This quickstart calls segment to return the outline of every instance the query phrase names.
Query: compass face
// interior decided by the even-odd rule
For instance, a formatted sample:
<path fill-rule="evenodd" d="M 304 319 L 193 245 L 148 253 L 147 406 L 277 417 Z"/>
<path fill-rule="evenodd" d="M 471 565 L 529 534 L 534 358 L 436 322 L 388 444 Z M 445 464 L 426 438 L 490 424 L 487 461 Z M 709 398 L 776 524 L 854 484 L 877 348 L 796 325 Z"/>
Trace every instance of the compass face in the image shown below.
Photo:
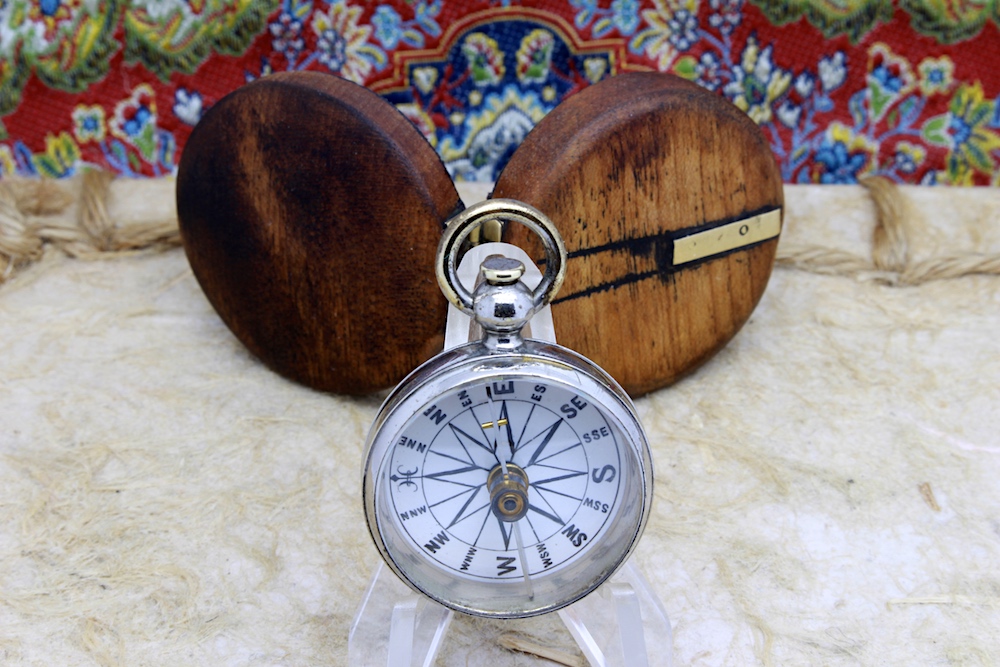
<path fill-rule="evenodd" d="M 529 380 L 500 379 L 444 395 L 412 418 L 398 438 L 384 473 L 396 520 L 412 544 L 438 565 L 461 577 L 514 580 L 556 571 L 585 554 L 616 512 L 621 478 L 620 435 L 593 401 L 559 385 Z M 492 507 L 488 478 L 491 472 L 507 464 L 522 469 L 526 477 L 527 511 L 513 522 Z"/>
<path fill-rule="evenodd" d="M 609 576 L 623 560 L 638 537 L 648 506 L 648 451 L 637 420 L 622 417 L 622 407 L 592 381 L 581 382 L 582 373 L 566 370 L 563 377 L 510 373 L 489 373 L 405 404 L 406 418 L 389 418 L 374 440 L 380 465 L 372 474 L 374 535 L 390 565 L 415 587 L 446 605 L 471 613 L 501 617 L 527 616 L 559 608 L 586 594 Z"/>

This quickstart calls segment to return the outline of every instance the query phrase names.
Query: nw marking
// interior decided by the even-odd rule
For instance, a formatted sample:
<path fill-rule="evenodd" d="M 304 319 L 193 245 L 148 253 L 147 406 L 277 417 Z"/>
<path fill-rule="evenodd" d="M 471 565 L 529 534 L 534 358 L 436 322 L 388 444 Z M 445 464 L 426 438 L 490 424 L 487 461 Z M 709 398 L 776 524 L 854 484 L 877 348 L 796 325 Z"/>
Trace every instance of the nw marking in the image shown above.
<path fill-rule="evenodd" d="M 429 542 L 424 545 L 425 548 L 432 553 L 436 553 L 436 551 L 444 545 L 444 543 L 449 541 L 449 537 L 446 532 L 442 531 L 432 538 Z"/>

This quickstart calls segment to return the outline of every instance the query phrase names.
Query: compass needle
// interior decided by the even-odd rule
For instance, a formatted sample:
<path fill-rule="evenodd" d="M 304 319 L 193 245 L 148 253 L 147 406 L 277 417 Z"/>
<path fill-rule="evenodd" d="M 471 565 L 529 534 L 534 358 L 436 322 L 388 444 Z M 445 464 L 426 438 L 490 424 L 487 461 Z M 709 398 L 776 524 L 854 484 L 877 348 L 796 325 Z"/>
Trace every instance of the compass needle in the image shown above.
<path fill-rule="evenodd" d="M 534 599 L 534 593 L 531 578 L 529 574 L 527 558 L 526 557 L 520 530 L 520 521 L 512 523 L 519 559 L 521 566 L 523 578 L 525 582 L 526 593 L 529 600 Z"/>

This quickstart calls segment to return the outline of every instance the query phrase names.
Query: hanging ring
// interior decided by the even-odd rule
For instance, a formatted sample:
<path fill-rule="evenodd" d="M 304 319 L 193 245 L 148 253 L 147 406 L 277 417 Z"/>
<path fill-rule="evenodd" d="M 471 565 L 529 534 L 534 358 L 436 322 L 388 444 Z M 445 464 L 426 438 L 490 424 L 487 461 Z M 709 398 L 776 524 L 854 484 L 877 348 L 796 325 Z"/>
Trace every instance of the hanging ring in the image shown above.
<path fill-rule="evenodd" d="M 541 281 L 531 294 L 536 310 L 549 303 L 561 287 L 565 277 L 567 253 L 562 238 L 550 219 L 532 206 L 513 199 L 492 199 L 471 206 L 450 220 L 439 243 L 436 260 L 436 275 L 441 289 L 447 299 L 460 310 L 469 315 L 474 315 L 472 293 L 462 285 L 457 274 L 459 252 L 463 243 L 473 231 L 486 221 L 493 219 L 516 222 L 527 227 L 538 235 L 542 243 L 546 257 L 545 270 Z"/>

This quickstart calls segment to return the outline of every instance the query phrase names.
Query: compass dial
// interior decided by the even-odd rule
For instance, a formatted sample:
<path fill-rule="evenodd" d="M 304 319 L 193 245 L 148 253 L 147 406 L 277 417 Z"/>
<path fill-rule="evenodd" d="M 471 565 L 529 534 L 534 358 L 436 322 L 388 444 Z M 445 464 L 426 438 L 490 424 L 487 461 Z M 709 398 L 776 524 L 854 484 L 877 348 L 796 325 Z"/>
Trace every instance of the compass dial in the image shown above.
<path fill-rule="evenodd" d="M 418 590 L 456 610 L 493 617 L 524 617 L 560 608 L 590 592 L 614 572 L 632 549 L 648 513 L 651 484 L 647 444 L 630 403 L 599 370 L 563 349 L 531 342 L 532 353 L 476 360 L 474 347 L 461 354 L 474 355 L 466 362 L 442 364 L 447 370 L 428 369 L 409 380 L 416 391 L 403 391 L 387 400 L 370 438 L 365 488 L 369 526 L 383 556 L 394 571 Z"/>
<path fill-rule="evenodd" d="M 559 385 L 529 380 L 500 379 L 443 396 L 411 419 L 396 442 L 384 474 L 394 512 L 406 536 L 435 563 L 459 576 L 487 579 L 514 579 L 554 571 L 588 551 L 617 509 L 621 465 L 617 431 L 593 402 Z M 526 474 L 526 512 L 513 522 L 493 505 L 488 479 L 492 470 L 502 471 L 503 464 L 515 466 Z M 522 555 L 516 543 L 515 531 L 520 531 Z"/>

